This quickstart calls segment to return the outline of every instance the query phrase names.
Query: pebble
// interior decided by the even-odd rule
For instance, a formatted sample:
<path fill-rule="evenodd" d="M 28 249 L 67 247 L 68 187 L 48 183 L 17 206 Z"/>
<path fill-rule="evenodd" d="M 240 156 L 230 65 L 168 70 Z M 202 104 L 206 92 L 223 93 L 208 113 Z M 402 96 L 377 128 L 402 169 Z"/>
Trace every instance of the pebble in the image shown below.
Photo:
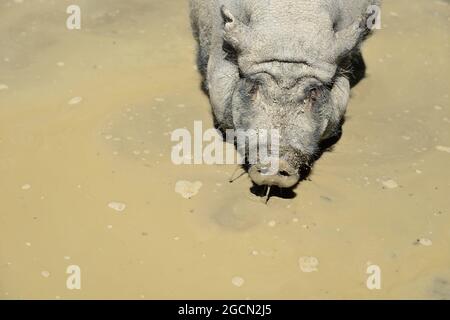
<path fill-rule="evenodd" d="M 239 287 L 244 286 L 242 285 L 246 282 L 245 281 L 242 277 L 238 276 L 234 276 L 231 281 L 234 286 Z"/>
<path fill-rule="evenodd" d="M 383 186 L 389 189 L 394 189 L 398 187 L 398 186 L 397 182 L 391 179 L 391 180 L 382 181 Z"/>
<path fill-rule="evenodd" d="M 298 262 L 299 264 L 299 266 L 302 272 L 308 273 L 318 271 L 318 268 L 319 262 L 317 258 L 312 256 L 304 256 L 300 257 Z"/>
<path fill-rule="evenodd" d="M 183 198 L 188 199 L 189 199 L 197 194 L 202 186 L 202 184 L 200 181 L 192 182 L 182 180 L 178 181 L 175 186 L 175 192 L 180 194 Z"/>
<path fill-rule="evenodd" d="M 58 62 L 55 64 L 59 67 L 63 67 L 65 65 L 64 62 Z"/>
<path fill-rule="evenodd" d="M 9 87 L 5 84 L 0 84 L 0 90 L 7 90 Z"/>
<path fill-rule="evenodd" d="M 31 185 L 29 184 L 25 184 L 21 187 L 23 191 L 24 190 L 27 190 L 31 189 Z"/>
<path fill-rule="evenodd" d="M 432 245 L 432 241 L 430 239 L 424 238 L 419 238 L 417 241 L 418 244 L 425 246 L 430 246 Z"/>
<path fill-rule="evenodd" d="M 69 106 L 70 105 L 74 105 L 79 103 L 83 100 L 82 97 L 74 97 L 68 101 Z"/>
<path fill-rule="evenodd" d="M 442 146 L 436 146 L 436 149 L 439 151 L 450 153 L 450 147 Z"/>
<path fill-rule="evenodd" d="M 276 221 L 272 220 L 268 222 L 268 226 L 271 227 L 275 227 L 276 225 Z"/>
<path fill-rule="evenodd" d="M 45 271 L 45 270 L 41 272 L 41 275 L 46 278 L 48 278 L 50 276 L 50 272 L 49 271 Z"/>
<path fill-rule="evenodd" d="M 125 210 L 126 206 L 126 204 L 119 202 L 110 202 L 109 204 L 108 202 L 108 207 L 119 212 L 123 212 Z"/>

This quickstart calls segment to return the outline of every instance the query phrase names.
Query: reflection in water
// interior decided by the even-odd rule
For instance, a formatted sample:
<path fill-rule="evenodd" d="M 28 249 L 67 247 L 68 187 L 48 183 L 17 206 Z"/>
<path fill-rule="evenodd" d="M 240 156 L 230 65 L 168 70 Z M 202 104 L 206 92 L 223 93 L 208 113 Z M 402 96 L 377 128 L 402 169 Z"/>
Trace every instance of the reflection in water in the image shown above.
<path fill-rule="evenodd" d="M 449 122 L 448 2 L 419 0 L 384 1 L 383 27 L 364 47 L 369 76 L 354 88 L 342 139 L 317 162 L 309 178 L 299 184 L 294 197 L 272 197 L 267 205 L 250 191 L 251 184 L 246 175 L 229 184 L 235 165 L 210 165 L 174 166 L 170 160 L 170 132 L 177 128 L 191 128 L 195 120 L 203 120 L 204 127 L 212 125 L 209 104 L 198 85 L 193 40 L 190 33 L 186 1 L 105 1 L 78 1 L 82 9 L 82 30 L 70 31 L 65 28 L 65 9 L 71 1 L 1 1 L 0 8 L 0 173 L 1 206 L 0 243 L 0 298 L 428 298 L 449 299 L 450 264 L 449 245 Z M 82 290 L 66 289 L 66 268 L 72 264 L 81 267 Z M 367 266 L 378 265 L 381 270 L 381 290 L 367 290 Z M 178 181 L 202 184 L 194 194 L 185 198 L 175 190 Z"/>

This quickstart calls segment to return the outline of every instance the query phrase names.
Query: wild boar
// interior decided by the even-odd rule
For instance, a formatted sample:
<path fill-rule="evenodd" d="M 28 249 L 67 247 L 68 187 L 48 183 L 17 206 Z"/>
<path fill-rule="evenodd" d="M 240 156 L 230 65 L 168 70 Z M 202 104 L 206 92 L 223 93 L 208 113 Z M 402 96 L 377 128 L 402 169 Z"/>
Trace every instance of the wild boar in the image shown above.
<path fill-rule="evenodd" d="M 350 88 L 362 78 L 365 68 L 360 49 L 361 44 L 371 31 L 368 22 L 370 7 L 380 4 L 378 0 L 190 0 L 191 22 L 194 36 L 198 43 L 198 68 L 202 77 L 202 87 L 209 96 L 216 127 L 222 131 L 229 129 L 242 130 L 277 129 L 279 133 L 279 169 L 274 173 L 267 174 L 263 163 L 254 163 L 249 166 L 249 175 L 255 184 L 290 188 L 297 184 L 301 176 L 302 168 L 310 168 L 320 151 L 321 143 L 340 134 L 350 94 Z M 249 149 L 257 147 L 250 145 Z"/>

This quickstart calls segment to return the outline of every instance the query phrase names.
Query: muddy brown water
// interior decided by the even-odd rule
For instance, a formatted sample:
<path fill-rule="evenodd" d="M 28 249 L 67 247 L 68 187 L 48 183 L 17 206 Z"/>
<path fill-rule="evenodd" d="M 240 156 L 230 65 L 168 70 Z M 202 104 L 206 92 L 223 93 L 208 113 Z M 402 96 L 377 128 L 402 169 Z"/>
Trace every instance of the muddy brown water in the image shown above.
<path fill-rule="evenodd" d="M 82 30 L 68 31 L 65 26 L 67 1 L 0 0 L 0 298 L 76 298 L 192 298 L 327 298 L 411 298 L 450 299 L 450 205 L 449 6 L 447 1 L 412 0 L 385 1 L 382 13 L 383 28 L 363 46 L 369 75 L 353 91 L 342 139 L 316 163 L 309 181 L 301 182 L 293 199 L 274 197 L 266 205 L 248 191 L 252 183 L 245 176 L 230 185 L 227 181 L 236 165 L 175 166 L 171 160 L 170 132 L 178 127 L 192 129 L 195 119 L 212 128 L 208 101 L 199 89 L 199 78 L 194 63 L 195 44 L 190 34 L 187 1 L 132 0 L 128 1 L 77 1 L 82 11 Z M 174 191 L 179 180 L 202 182 L 198 194 L 187 200 Z M 75 264 L 81 269 L 81 290 L 66 289 L 66 268 Z M 378 265 L 381 271 L 381 290 L 369 290 L 366 285 L 369 265 Z M 114 201 L 127 205 L 121 212 L 107 205 Z"/>

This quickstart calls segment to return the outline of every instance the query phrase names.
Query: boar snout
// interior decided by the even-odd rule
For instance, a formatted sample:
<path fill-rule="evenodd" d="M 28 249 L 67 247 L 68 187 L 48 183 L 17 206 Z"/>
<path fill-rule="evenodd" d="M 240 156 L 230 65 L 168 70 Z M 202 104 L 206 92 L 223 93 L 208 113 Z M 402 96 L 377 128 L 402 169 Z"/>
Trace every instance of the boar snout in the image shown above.
<path fill-rule="evenodd" d="M 278 170 L 273 170 L 269 167 L 265 165 L 261 164 L 252 165 L 249 170 L 249 175 L 251 179 L 255 184 L 260 185 L 277 186 L 281 188 L 290 188 L 296 185 L 300 181 L 300 176 L 298 170 L 292 167 L 286 160 L 280 159 L 278 165 Z"/>

